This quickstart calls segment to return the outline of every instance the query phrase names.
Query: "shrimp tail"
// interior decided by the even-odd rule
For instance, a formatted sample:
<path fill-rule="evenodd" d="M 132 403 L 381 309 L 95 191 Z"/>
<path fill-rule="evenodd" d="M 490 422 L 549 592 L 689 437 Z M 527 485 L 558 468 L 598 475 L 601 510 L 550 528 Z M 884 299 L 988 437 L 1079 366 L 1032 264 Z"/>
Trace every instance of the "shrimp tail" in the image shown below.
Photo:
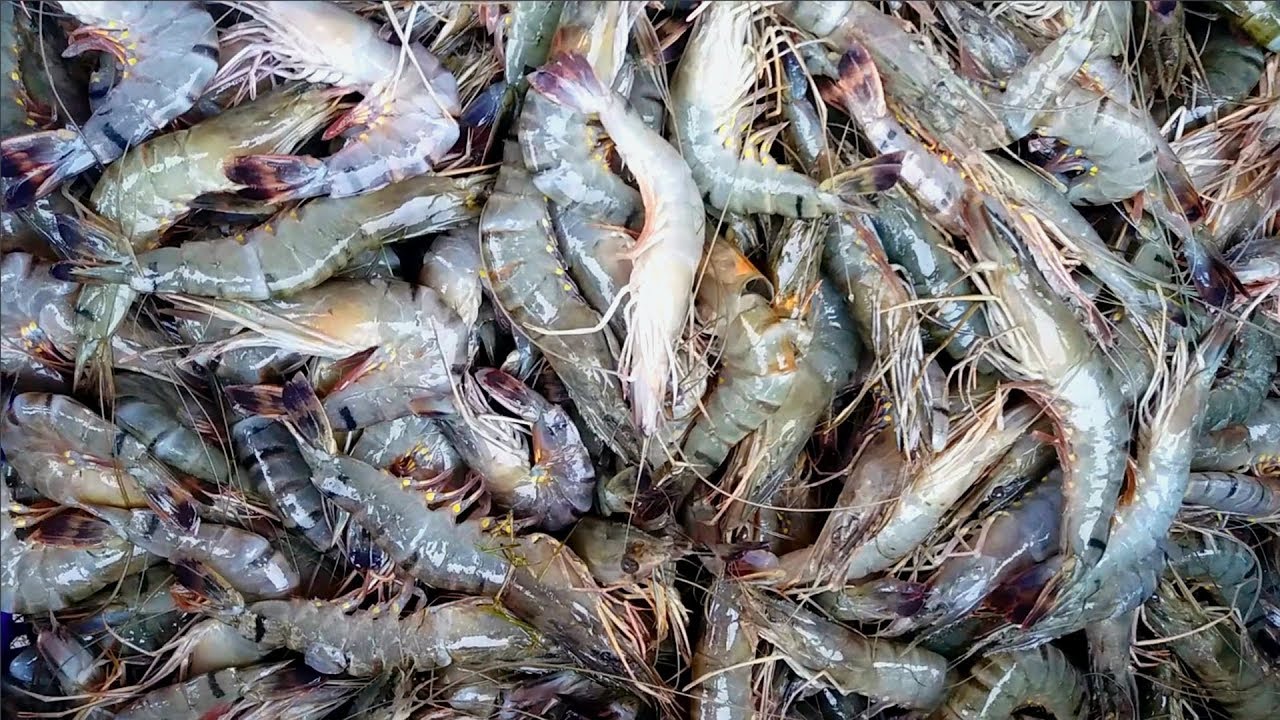
<path fill-rule="evenodd" d="M 114 530 L 108 522 L 88 514 L 75 511 L 64 511 L 56 514 L 38 523 L 27 536 L 28 540 L 53 547 L 79 549 L 97 546 L 114 535 Z"/>
<path fill-rule="evenodd" d="M 537 71 L 529 77 L 530 86 L 556 103 L 585 114 L 597 114 L 606 108 L 611 98 L 610 90 L 600 82 L 588 60 L 579 53 L 569 52 L 560 56 Z"/>
<path fill-rule="evenodd" d="M 869 159 L 833 177 L 828 183 L 837 196 L 850 203 L 855 196 L 887 191 L 898 183 L 902 167 L 903 151 L 898 151 Z"/>
<path fill-rule="evenodd" d="M 258 416 L 272 418 L 281 417 L 285 414 L 282 397 L 282 388 L 272 385 L 235 385 L 224 387 L 223 391 L 232 407 L 238 412 L 246 416 Z"/>
<path fill-rule="evenodd" d="M 82 284 L 128 284 L 134 274 L 126 264 L 120 263 L 99 264 L 89 260 L 71 260 L 54 263 L 50 268 L 51 277 L 64 282 L 74 282 Z"/>
<path fill-rule="evenodd" d="M 858 113 L 873 117 L 883 117 L 889 114 L 880 77 L 868 50 L 856 41 L 841 58 L 838 67 L 839 76 L 836 80 L 823 83 L 820 89 L 825 100 L 841 107 L 857 109 Z"/>
<path fill-rule="evenodd" d="M 284 385 L 281 395 L 282 404 L 290 424 L 301 439 L 315 447 L 326 448 L 333 444 L 332 433 L 327 416 L 319 399 L 306 377 L 299 373 Z"/>
<path fill-rule="evenodd" d="M 181 532 L 192 534 L 198 529 L 200 520 L 194 495 L 185 487 L 171 479 L 167 482 L 153 482 L 143 483 L 143 493 L 147 500 L 149 506 L 164 523 Z"/>
<path fill-rule="evenodd" d="M 246 199 L 270 202 L 278 202 L 327 194 L 328 186 L 326 167 L 321 160 L 307 156 L 264 154 L 238 157 L 225 163 L 224 174 L 230 180 L 244 187 L 236 193 Z"/>
<path fill-rule="evenodd" d="M 81 134 L 66 129 L 33 133 L 6 139 L 0 142 L 0 175 L 10 182 L 4 192 L 4 209 L 11 210 L 25 207 L 50 193 L 66 180 L 92 167 L 95 163 L 95 157 Z"/>
<path fill-rule="evenodd" d="M 185 612 L 204 612 L 220 616 L 228 616 L 244 608 L 245 600 L 228 582 L 209 567 L 196 561 L 180 559 L 172 562 L 173 570 L 176 582 L 171 588 L 170 592 L 177 606 Z"/>
<path fill-rule="evenodd" d="M 1214 249 L 1206 244 L 1195 234 L 1183 241 L 1182 247 L 1186 260 L 1187 268 L 1197 292 L 1204 301 L 1214 307 L 1228 307 L 1233 300 L 1237 292 L 1243 291 L 1243 286 L 1223 257 Z"/>

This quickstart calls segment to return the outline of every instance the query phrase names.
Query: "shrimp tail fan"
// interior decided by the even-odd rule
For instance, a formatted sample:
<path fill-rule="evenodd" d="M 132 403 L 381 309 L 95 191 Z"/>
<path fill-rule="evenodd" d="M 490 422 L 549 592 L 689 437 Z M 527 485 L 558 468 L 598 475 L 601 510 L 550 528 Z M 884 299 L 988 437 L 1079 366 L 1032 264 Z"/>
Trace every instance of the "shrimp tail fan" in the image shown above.
<path fill-rule="evenodd" d="M 895 186 L 899 179 L 902 169 L 903 151 L 898 151 L 869 159 L 833 177 L 829 182 L 834 192 L 843 200 L 850 203 L 854 196 L 886 191 Z"/>
<path fill-rule="evenodd" d="M 180 559 L 172 563 L 176 584 L 172 586 L 170 591 L 177 606 L 187 612 L 204 612 L 216 615 L 227 616 L 244 607 L 244 599 L 227 581 L 206 565 L 192 560 Z"/>
<path fill-rule="evenodd" d="M 64 511 L 42 520 L 32 528 L 26 538 L 30 541 L 54 547 L 83 549 L 98 546 L 115 535 L 115 531 L 108 522 L 83 512 L 71 511 Z"/>
<path fill-rule="evenodd" d="M 42 131 L 0 141 L 0 174 L 7 182 L 4 191 L 4 210 L 14 210 L 26 207 L 49 194 L 68 179 L 92 167 L 97 160 L 80 134 L 69 130 Z"/>
<path fill-rule="evenodd" d="M 529 83 L 536 91 L 556 103 L 585 114 L 595 114 L 601 112 L 607 105 L 610 99 L 610 90 L 600 82 L 588 60 L 580 54 L 571 52 L 559 56 L 529 77 Z"/>
<path fill-rule="evenodd" d="M 231 405 L 237 412 L 247 416 L 257 416 L 275 418 L 283 417 L 285 413 L 282 396 L 282 388 L 272 385 L 234 385 L 225 387 L 223 391 Z"/>
<path fill-rule="evenodd" d="M 820 89 L 823 98 L 829 102 L 843 108 L 852 116 L 861 118 L 886 116 L 888 111 L 881 79 L 869 52 L 860 44 L 854 43 L 841 59 L 838 66 L 839 77 L 835 80 L 822 83 Z"/>
<path fill-rule="evenodd" d="M 314 390 L 304 375 L 296 374 L 284 386 L 281 394 L 283 407 L 287 416 L 287 421 L 301 439 L 314 447 L 327 448 L 333 444 L 332 432 L 324 409 Z"/>
<path fill-rule="evenodd" d="M 100 264 L 90 260 L 68 260 L 54 263 L 50 269 L 50 273 L 56 280 L 86 284 L 129 284 L 135 274 L 125 263 L 110 263 Z"/>
<path fill-rule="evenodd" d="M 307 156 L 264 154 L 238 157 L 225 163 L 224 174 L 231 181 L 244 187 L 236 192 L 241 198 L 274 203 L 323 195 L 329 192 L 326 168 L 322 160 Z"/>

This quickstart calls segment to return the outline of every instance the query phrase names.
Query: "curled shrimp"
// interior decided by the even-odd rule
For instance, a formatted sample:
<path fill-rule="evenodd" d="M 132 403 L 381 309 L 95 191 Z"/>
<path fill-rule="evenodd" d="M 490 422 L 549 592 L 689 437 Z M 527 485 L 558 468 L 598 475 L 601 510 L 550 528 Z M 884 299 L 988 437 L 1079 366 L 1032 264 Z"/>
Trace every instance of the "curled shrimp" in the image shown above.
<path fill-rule="evenodd" d="M 49 194 L 67 180 L 99 163 L 108 164 L 191 108 L 217 69 L 218 41 L 213 19 L 200 2 L 64 2 L 60 5 L 84 24 L 70 36 L 71 43 L 63 55 L 71 57 L 90 50 L 110 54 L 121 66 L 120 81 L 81 128 L 53 130 L 4 139 L 0 144 L 5 179 L 11 181 L 5 189 L 5 206 L 24 207 Z"/>
<path fill-rule="evenodd" d="M 1191 474 L 1183 501 L 1187 505 L 1204 507 L 1221 512 L 1252 518 L 1264 518 L 1280 513 L 1280 483 L 1278 479 L 1232 472 L 1204 472 Z"/>
<path fill-rule="evenodd" d="M 723 3 L 712 5 L 700 14 L 673 80 L 671 94 L 675 134 L 704 199 L 712 207 L 734 213 L 768 212 L 793 217 L 809 217 L 846 210 L 856 195 L 889 189 L 896 181 L 898 167 L 892 158 L 881 158 L 820 183 L 773 160 L 766 149 L 743 137 L 754 116 L 748 95 L 757 71 L 750 33 L 753 5 Z"/>
<path fill-rule="evenodd" d="M 295 155 L 246 155 L 226 164 L 227 177 L 246 188 L 240 194 L 273 202 L 322 195 L 338 198 L 370 192 L 431 171 L 458 139 L 459 127 L 455 118 L 460 112 L 457 82 L 436 57 L 414 42 L 397 47 L 379 37 L 375 26 L 357 15 L 330 2 L 279 3 L 246 1 L 233 4 L 253 19 L 227 31 L 224 42 L 245 42 L 244 47 L 222 67 L 212 87 L 225 87 L 255 77 L 263 68 L 281 77 L 323 82 L 363 93 L 363 101 L 346 112 L 324 132 L 324 140 L 344 136 L 343 147 L 325 160 Z"/>
<path fill-rule="evenodd" d="M 1232 471 L 1256 466 L 1263 474 L 1275 474 L 1280 465 L 1280 400 L 1268 398 L 1262 402 L 1256 411 L 1241 423 L 1230 425 L 1220 430 L 1204 433 L 1196 440 L 1192 464 L 1192 471 Z"/>
<path fill-rule="evenodd" d="M 700 193 L 681 155 L 659 135 L 648 128 L 623 97 L 602 84 L 584 56 L 572 52 L 557 59 L 529 78 L 533 89 L 557 103 L 598 117 L 639 183 L 645 206 L 645 224 L 629 253 L 633 265 L 625 292 L 629 297 L 625 312 L 628 332 L 618 369 L 629 383 L 634 416 L 642 433 L 651 437 L 657 430 L 667 386 L 677 395 L 679 381 L 674 347 L 685 328 L 695 274 L 703 252 L 705 219 Z M 614 299 L 615 306 L 624 293 Z"/>

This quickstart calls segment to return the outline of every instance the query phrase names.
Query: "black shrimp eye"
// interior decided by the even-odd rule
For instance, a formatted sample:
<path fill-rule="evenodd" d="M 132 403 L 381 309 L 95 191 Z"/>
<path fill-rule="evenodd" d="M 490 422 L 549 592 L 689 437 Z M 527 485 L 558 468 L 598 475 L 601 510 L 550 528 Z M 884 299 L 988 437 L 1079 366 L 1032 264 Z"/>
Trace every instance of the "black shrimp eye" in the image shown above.
<path fill-rule="evenodd" d="M 627 556 L 622 558 L 620 563 L 622 571 L 628 574 L 634 574 L 640 569 L 638 563 L 634 558 Z"/>

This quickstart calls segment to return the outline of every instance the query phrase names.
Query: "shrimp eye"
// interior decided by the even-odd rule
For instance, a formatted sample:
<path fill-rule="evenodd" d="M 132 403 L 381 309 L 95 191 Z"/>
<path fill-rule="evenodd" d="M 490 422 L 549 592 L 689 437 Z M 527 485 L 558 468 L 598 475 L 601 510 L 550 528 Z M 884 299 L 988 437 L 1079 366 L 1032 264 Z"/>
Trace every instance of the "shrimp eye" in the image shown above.
<path fill-rule="evenodd" d="M 629 556 L 625 556 L 621 559 L 620 564 L 622 571 L 628 574 L 634 574 L 640 570 L 639 563 L 633 558 Z"/>

